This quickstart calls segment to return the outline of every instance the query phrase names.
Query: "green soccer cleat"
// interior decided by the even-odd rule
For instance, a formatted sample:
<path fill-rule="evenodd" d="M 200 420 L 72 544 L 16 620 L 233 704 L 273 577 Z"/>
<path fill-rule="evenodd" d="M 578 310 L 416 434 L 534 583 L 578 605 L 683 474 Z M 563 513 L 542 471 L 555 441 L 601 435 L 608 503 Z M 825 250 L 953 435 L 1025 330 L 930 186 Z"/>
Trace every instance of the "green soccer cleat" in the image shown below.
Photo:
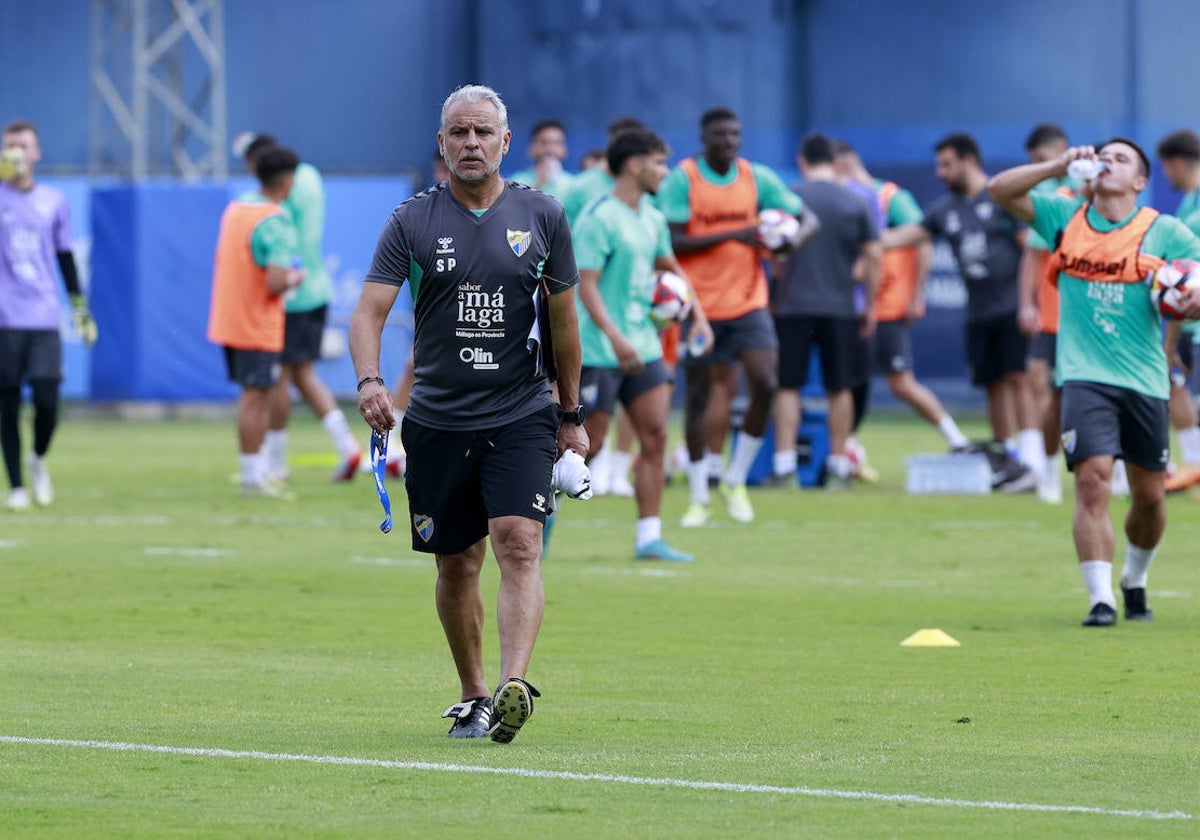
<path fill-rule="evenodd" d="M 754 512 L 745 485 L 732 486 L 722 483 L 719 489 L 726 503 L 730 517 L 739 523 L 751 523 L 754 519 Z"/>
<path fill-rule="evenodd" d="M 708 524 L 711 518 L 711 510 L 708 505 L 698 502 L 692 502 L 689 506 L 681 520 L 681 527 L 688 528 L 702 527 Z"/>

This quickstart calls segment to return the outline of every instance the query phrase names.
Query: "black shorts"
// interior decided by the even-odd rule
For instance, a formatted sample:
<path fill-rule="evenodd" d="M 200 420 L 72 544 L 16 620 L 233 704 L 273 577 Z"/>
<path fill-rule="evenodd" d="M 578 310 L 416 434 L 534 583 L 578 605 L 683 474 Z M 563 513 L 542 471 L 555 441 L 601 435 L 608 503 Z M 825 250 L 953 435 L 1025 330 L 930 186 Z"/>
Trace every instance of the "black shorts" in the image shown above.
<path fill-rule="evenodd" d="M 912 370 L 914 365 L 910 326 L 902 320 L 877 322 L 872 344 L 871 354 L 877 369 L 886 374 L 899 373 Z"/>
<path fill-rule="evenodd" d="M 450 431 L 423 426 L 406 415 L 401 424 L 401 440 L 407 455 L 405 478 L 414 551 L 447 555 L 462 552 L 488 535 L 489 520 L 503 516 L 520 516 L 544 523 L 548 512 L 552 472 L 557 452 L 558 406 L 550 405 L 504 426 L 480 431 Z"/>
<path fill-rule="evenodd" d="M 661 358 L 647 364 L 640 373 L 628 375 L 615 368 L 582 367 L 579 390 L 581 402 L 590 413 L 597 412 L 612 414 L 618 398 L 623 406 L 627 407 L 642 394 L 656 387 L 674 381 L 674 376 Z"/>
<path fill-rule="evenodd" d="M 51 381 L 58 382 L 63 379 L 62 348 L 60 333 L 56 330 L 0 329 L 0 388 L 7 389 L 19 388 L 26 381 Z"/>
<path fill-rule="evenodd" d="M 278 381 L 281 371 L 281 353 L 224 347 L 226 363 L 229 379 L 245 388 L 269 389 Z"/>
<path fill-rule="evenodd" d="M 1032 338 L 1031 345 L 1030 358 L 1044 361 L 1052 373 L 1055 369 L 1056 365 L 1057 341 L 1057 333 L 1052 333 L 1041 332 Z"/>
<path fill-rule="evenodd" d="M 738 361 L 742 352 L 749 350 L 777 350 L 779 346 L 771 316 L 766 309 L 759 309 L 730 320 L 710 322 L 714 335 L 713 352 L 700 356 L 693 356 L 685 352 L 680 354 L 685 366 L 701 366 L 720 362 L 733 363 Z M 686 347 L 687 339 L 686 334 L 680 343 Z"/>
<path fill-rule="evenodd" d="M 979 387 L 986 386 L 998 381 L 1011 373 L 1020 373 L 1026 370 L 1029 351 L 1029 339 L 1019 330 L 1016 314 L 1012 313 L 988 319 L 966 322 L 965 327 L 965 341 L 972 384 Z"/>
<path fill-rule="evenodd" d="M 319 359 L 327 312 L 327 306 L 323 305 L 315 309 L 299 312 L 286 313 L 285 344 L 282 354 L 282 363 L 287 364 L 296 364 L 313 362 Z"/>
<path fill-rule="evenodd" d="M 868 369 L 868 344 L 857 335 L 861 324 L 857 317 L 843 318 L 820 316 L 779 316 L 775 320 L 780 345 L 779 384 L 781 388 L 791 389 L 802 388 L 807 382 L 811 352 L 814 344 L 819 352 L 824 390 L 831 393 L 858 386 L 865 382 Z"/>
<path fill-rule="evenodd" d="M 1169 455 L 1168 401 L 1151 397 L 1128 389 L 1088 382 L 1068 382 L 1063 385 L 1061 428 L 1063 448 L 1068 468 L 1090 457 L 1112 455 L 1147 470 L 1165 470 Z"/>

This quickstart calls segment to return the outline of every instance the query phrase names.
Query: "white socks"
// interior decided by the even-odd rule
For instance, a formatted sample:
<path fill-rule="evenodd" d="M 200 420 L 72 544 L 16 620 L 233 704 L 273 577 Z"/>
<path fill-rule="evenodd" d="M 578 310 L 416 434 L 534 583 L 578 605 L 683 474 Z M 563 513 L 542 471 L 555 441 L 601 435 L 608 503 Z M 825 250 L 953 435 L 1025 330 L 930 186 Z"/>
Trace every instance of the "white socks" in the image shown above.
<path fill-rule="evenodd" d="M 796 472 L 798 468 L 797 454 L 794 447 L 780 451 L 773 452 L 773 473 L 778 476 L 789 476 Z"/>
<path fill-rule="evenodd" d="M 1127 546 L 1125 563 L 1121 578 L 1122 583 L 1128 588 L 1145 588 L 1148 576 L 1148 570 L 1156 554 L 1157 546 L 1147 549 L 1138 547 L 1129 542 Z"/>
<path fill-rule="evenodd" d="M 1030 429 L 1019 430 L 1017 442 L 1018 458 L 1021 462 L 1037 473 L 1041 473 L 1045 463 L 1045 450 L 1044 437 L 1041 429 Z"/>
<path fill-rule="evenodd" d="M 725 483 L 732 487 L 744 485 L 750 468 L 762 445 L 764 439 L 741 432 L 737 437 L 729 465 L 724 476 Z"/>
<path fill-rule="evenodd" d="M 952 417 L 948 414 L 944 414 L 937 424 L 938 428 L 952 449 L 956 449 L 964 447 L 969 444 L 969 440 L 961 431 Z"/>
<path fill-rule="evenodd" d="M 635 545 L 638 550 L 643 548 L 647 545 L 661 538 L 662 528 L 662 522 L 660 516 L 642 518 L 637 521 L 636 541 Z"/>
<path fill-rule="evenodd" d="M 1180 459 L 1183 464 L 1194 466 L 1200 466 L 1200 425 L 1176 431 L 1180 448 Z"/>
<path fill-rule="evenodd" d="M 1093 607 L 1099 603 L 1105 603 L 1115 609 L 1116 601 L 1112 584 L 1112 562 L 1104 560 L 1091 560 L 1079 562 L 1079 567 Z"/>
<path fill-rule="evenodd" d="M 705 457 L 705 462 L 707 466 L 707 475 L 714 478 L 720 478 L 724 470 L 723 458 L 721 453 L 716 453 L 706 450 Z"/>
<path fill-rule="evenodd" d="M 335 408 L 321 418 L 321 422 L 329 435 L 339 456 L 345 457 L 361 449 L 349 427 L 344 413 L 339 409 Z"/>
<path fill-rule="evenodd" d="M 257 453 L 241 453 L 239 457 L 241 472 L 241 481 L 244 486 L 251 485 L 256 486 L 262 484 L 265 478 L 265 471 L 266 461 L 264 452 Z"/>
<path fill-rule="evenodd" d="M 621 483 L 629 484 L 629 473 L 634 457 L 632 453 L 618 450 L 614 450 L 611 455 L 609 467 L 610 473 L 610 485 L 615 486 Z"/>
<path fill-rule="evenodd" d="M 265 468 L 267 473 L 273 475 L 287 475 L 287 456 L 288 434 L 287 430 L 267 430 L 263 447 L 259 452 L 265 456 Z"/>

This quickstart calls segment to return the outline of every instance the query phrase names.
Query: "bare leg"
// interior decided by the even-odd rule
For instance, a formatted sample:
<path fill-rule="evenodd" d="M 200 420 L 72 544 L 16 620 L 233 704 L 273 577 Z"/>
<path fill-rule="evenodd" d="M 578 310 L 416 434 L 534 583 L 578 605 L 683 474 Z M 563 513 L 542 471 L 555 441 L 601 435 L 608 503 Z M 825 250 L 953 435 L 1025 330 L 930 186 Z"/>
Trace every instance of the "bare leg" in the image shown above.
<path fill-rule="evenodd" d="M 799 390 L 791 388 L 782 388 L 776 393 L 773 412 L 774 419 L 775 447 L 775 452 L 786 452 L 795 449 L 797 435 L 802 413 L 802 402 Z"/>
<path fill-rule="evenodd" d="M 269 391 L 268 400 L 269 421 L 268 430 L 273 431 L 281 431 L 286 429 L 290 417 L 291 405 L 290 385 L 292 380 L 293 365 L 283 365 L 279 379 Z"/>
<path fill-rule="evenodd" d="M 1131 494 L 1131 503 L 1124 523 L 1126 538 L 1135 546 L 1148 549 L 1157 546 L 1165 530 L 1166 518 L 1164 472 L 1147 470 L 1126 461 L 1126 466 Z"/>
<path fill-rule="evenodd" d="M 269 422 L 269 410 L 268 405 L 271 389 L 243 387 L 240 395 L 237 414 L 237 425 L 240 451 L 244 454 L 256 454 L 262 449 Z"/>
<path fill-rule="evenodd" d="M 1114 535 L 1108 511 L 1113 460 L 1113 456 L 1096 456 L 1076 464 L 1074 470 L 1076 494 L 1076 504 L 1072 527 L 1078 562 L 1097 560 L 1112 561 L 1114 550 Z"/>
<path fill-rule="evenodd" d="M 641 457 L 637 463 L 635 487 L 639 518 L 655 517 L 660 515 L 664 483 L 663 459 L 667 440 L 667 426 L 671 388 L 666 383 L 641 394 L 629 405 L 626 412 L 636 430 L 641 451 Z"/>
<path fill-rule="evenodd" d="M 481 540 L 462 553 L 437 556 L 438 575 L 435 595 L 437 609 L 456 667 L 461 685 L 461 700 L 491 695 L 484 672 L 482 645 L 482 630 L 484 611 L 479 579 L 486 552 L 486 542 Z"/>
<path fill-rule="evenodd" d="M 287 366 L 291 368 L 290 376 L 305 401 L 318 419 L 323 419 L 330 411 L 337 409 L 337 403 L 330 390 L 317 374 L 313 363 L 305 362 Z"/>
<path fill-rule="evenodd" d="M 492 545 L 500 570 L 500 583 L 497 604 L 497 615 L 501 652 L 501 679 L 525 678 L 544 611 L 545 594 L 540 572 L 542 525 L 534 520 L 516 516 L 504 516 L 490 520 L 489 527 Z"/>
<path fill-rule="evenodd" d="M 743 424 L 743 430 L 750 436 L 761 438 L 764 434 L 778 388 L 777 372 L 778 368 L 778 353 L 774 350 L 745 350 L 741 355 L 740 360 L 746 374 L 749 397 L 749 404 Z"/>

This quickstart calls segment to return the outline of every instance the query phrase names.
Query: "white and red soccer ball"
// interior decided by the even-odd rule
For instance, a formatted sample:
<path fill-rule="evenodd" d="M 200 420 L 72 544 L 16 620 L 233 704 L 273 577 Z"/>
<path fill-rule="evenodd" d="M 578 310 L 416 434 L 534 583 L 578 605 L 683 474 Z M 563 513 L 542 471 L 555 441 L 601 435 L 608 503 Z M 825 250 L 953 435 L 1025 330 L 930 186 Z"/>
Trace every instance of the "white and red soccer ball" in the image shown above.
<path fill-rule="evenodd" d="M 655 275 L 655 285 L 651 301 L 650 318 L 659 329 L 664 329 L 686 320 L 691 311 L 693 301 L 690 286 L 684 278 L 670 271 L 658 271 Z"/>
<path fill-rule="evenodd" d="M 758 216 L 758 236 L 763 245 L 771 251 L 778 251 L 787 248 L 794 248 L 799 242 L 801 231 L 800 224 L 796 217 L 781 210 L 769 208 L 763 210 Z"/>
<path fill-rule="evenodd" d="M 1165 319 L 1178 321 L 1184 320 L 1181 297 L 1185 291 L 1200 292 L 1200 263 L 1189 259 L 1176 259 L 1159 267 L 1151 276 L 1151 291 L 1152 301 L 1158 311 Z"/>

